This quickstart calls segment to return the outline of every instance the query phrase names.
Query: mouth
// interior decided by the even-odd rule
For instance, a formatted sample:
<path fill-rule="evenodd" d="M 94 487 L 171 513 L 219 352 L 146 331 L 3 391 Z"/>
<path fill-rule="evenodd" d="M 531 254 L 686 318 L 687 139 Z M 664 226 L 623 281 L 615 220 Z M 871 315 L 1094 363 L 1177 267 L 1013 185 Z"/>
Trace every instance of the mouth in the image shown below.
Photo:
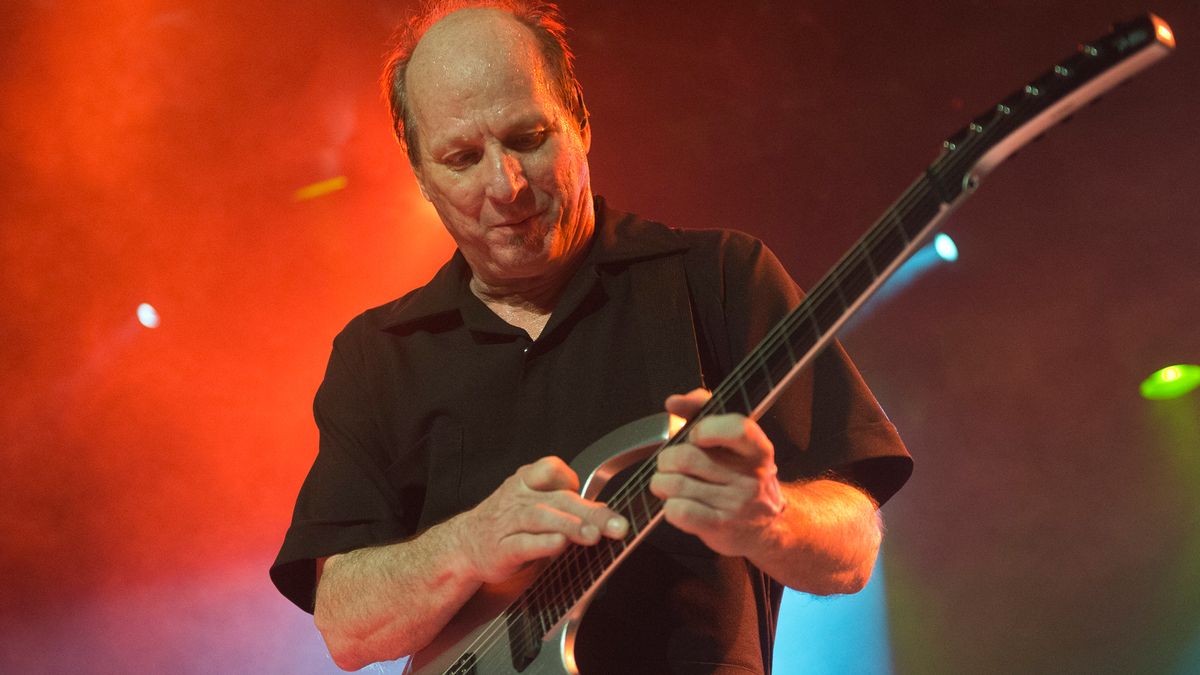
<path fill-rule="evenodd" d="M 515 230 L 527 228 L 535 224 L 542 214 L 539 212 L 520 219 L 507 220 L 493 226 L 493 228 Z"/>

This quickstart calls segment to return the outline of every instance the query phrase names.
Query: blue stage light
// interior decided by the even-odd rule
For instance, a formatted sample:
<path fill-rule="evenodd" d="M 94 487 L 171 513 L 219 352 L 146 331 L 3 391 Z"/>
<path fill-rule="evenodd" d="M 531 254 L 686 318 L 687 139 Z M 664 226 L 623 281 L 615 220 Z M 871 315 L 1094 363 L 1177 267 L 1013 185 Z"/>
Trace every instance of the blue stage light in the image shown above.
<path fill-rule="evenodd" d="M 956 245 L 951 236 L 941 233 L 935 236 L 934 247 L 939 257 L 946 261 L 952 262 L 958 259 L 958 250 Z"/>

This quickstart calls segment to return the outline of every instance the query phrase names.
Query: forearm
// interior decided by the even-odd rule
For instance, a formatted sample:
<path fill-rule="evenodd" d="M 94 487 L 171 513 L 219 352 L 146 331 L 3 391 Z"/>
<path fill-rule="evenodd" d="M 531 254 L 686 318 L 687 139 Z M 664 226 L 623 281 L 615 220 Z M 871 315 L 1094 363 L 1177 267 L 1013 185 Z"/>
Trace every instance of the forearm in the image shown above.
<path fill-rule="evenodd" d="M 807 482 L 785 483 L 781 486 L 786 505 L 759 540 L 756 549 L 747 556 L 755 565 L 773 578 L 793 589 L 820 595 L 857 592 L 865 585 L 870 576 L 882 537 L 880 521 L 874 504 L 867 495 L 855 487 L 833 480 L 821 479 Z"/>
<path fill-rule="evenodd" d="M 456 519 L 451 519 L 406 542 L 362 549 L 331 557 L 325 561 L 317 586 L 314 619 L 336 664 L 345 670 L 354 670 L 372 662 L 396 658 L 413 653 L 428 644 L 479 587 L 481 583 L 471 575 L 460 550 Z"/>

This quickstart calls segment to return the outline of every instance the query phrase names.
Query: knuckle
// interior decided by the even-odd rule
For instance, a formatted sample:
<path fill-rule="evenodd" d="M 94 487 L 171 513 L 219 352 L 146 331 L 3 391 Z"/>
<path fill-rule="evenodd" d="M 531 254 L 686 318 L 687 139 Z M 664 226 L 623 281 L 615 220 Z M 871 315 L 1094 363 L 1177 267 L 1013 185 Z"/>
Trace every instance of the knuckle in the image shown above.
<path fill-rule="evenodd" d="M 547 457 L 543 457 L 528 465 L 529 468 L 528 475 L 539 482 L 543 482 L 553 475 L 554 466 L 551 459 Z"/>
<path fill-rule="evenodd" d="M 673 490 L 674 482 L 671 475 L 662 473 L 657 473 L 651 478 L 651 483 L 657 492 L 669 496 L 673 494 Z"/>
<path fill-rule="evenodd" d="M 536 508 L 523 509 L 519 510 L 515 518 L 515 525 L 517 529 L 527 531 L 537 526 L 540 519 L 540 509 Z"/>
<path fill-rule="evenodd" d="M 551 455 L 540 458 L 534 463 L 544 470 L 556 473 L 559 472 L 567 466 L 565 462 L 561 458 Z"/>
<path fill-rule="evenodd" d="M 738 422 L 739 432 L 742 437 L 747 438 L 754 438 L 758 435 L 759 427 L 755 421 L 747 417 L 742 417 Z"/>
<path fill-rule="evenodd" d="M 669 470 L 674 465 L 675 457 L 678 452 L 678 445 L 672 445 L 663 450 L 658 456 L 656 460 L 656 466 L 660 471 Z"/>
<path fill-rule="evenodd" d="M 690 457 L 691 453 L 695 452 L 695 447 L 687 444 L 678 444 L 670 447 L 663 451 L 659 456 L 657 465 L 659 470 L 665 472 L 675 472 L 689 467 Z"/>
<path fill-rule="evenodd" d="M 682 520 L 684 513 L 684 506 L 679 500 L 669 499 L 664 504 L 663 509 L 665 516 L 673 522 L 677 523 Z"/>
<path fill-rule="evenodd" d="M 686 471 L 693 468 L 696 460 L 696 455 L 702 453 L 695 445 L 678 445 L 673 447 L 673 452 L 666 468 L 667 472 L 675 472 Z"/>

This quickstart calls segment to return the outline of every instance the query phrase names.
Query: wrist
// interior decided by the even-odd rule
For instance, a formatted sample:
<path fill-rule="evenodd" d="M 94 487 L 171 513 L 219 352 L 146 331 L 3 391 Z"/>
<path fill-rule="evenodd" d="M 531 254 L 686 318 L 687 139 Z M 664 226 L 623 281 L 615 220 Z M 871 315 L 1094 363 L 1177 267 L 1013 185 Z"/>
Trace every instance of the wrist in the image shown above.
<path fill-rule="evenodd" d="M 747 556 L 753 561 L 788 547 L 791 531 L 789 524 L 789 518 L 794 515 L 787 493 L 779 483 L 775 482 L 773 490 L 766 500 L 768 511 L 763 516 L 749 545 L 753 552 Z"/>
<path fill-rule="evenodd" d="M 482 583 L 483 578 L 475 559 L 473 542 L 475 541 L 473 522 L 473 509 L 461 513 L 436 526 L 442 530 L 445 538 L 446 569 L 457 579 L 475 583 Z"/>

